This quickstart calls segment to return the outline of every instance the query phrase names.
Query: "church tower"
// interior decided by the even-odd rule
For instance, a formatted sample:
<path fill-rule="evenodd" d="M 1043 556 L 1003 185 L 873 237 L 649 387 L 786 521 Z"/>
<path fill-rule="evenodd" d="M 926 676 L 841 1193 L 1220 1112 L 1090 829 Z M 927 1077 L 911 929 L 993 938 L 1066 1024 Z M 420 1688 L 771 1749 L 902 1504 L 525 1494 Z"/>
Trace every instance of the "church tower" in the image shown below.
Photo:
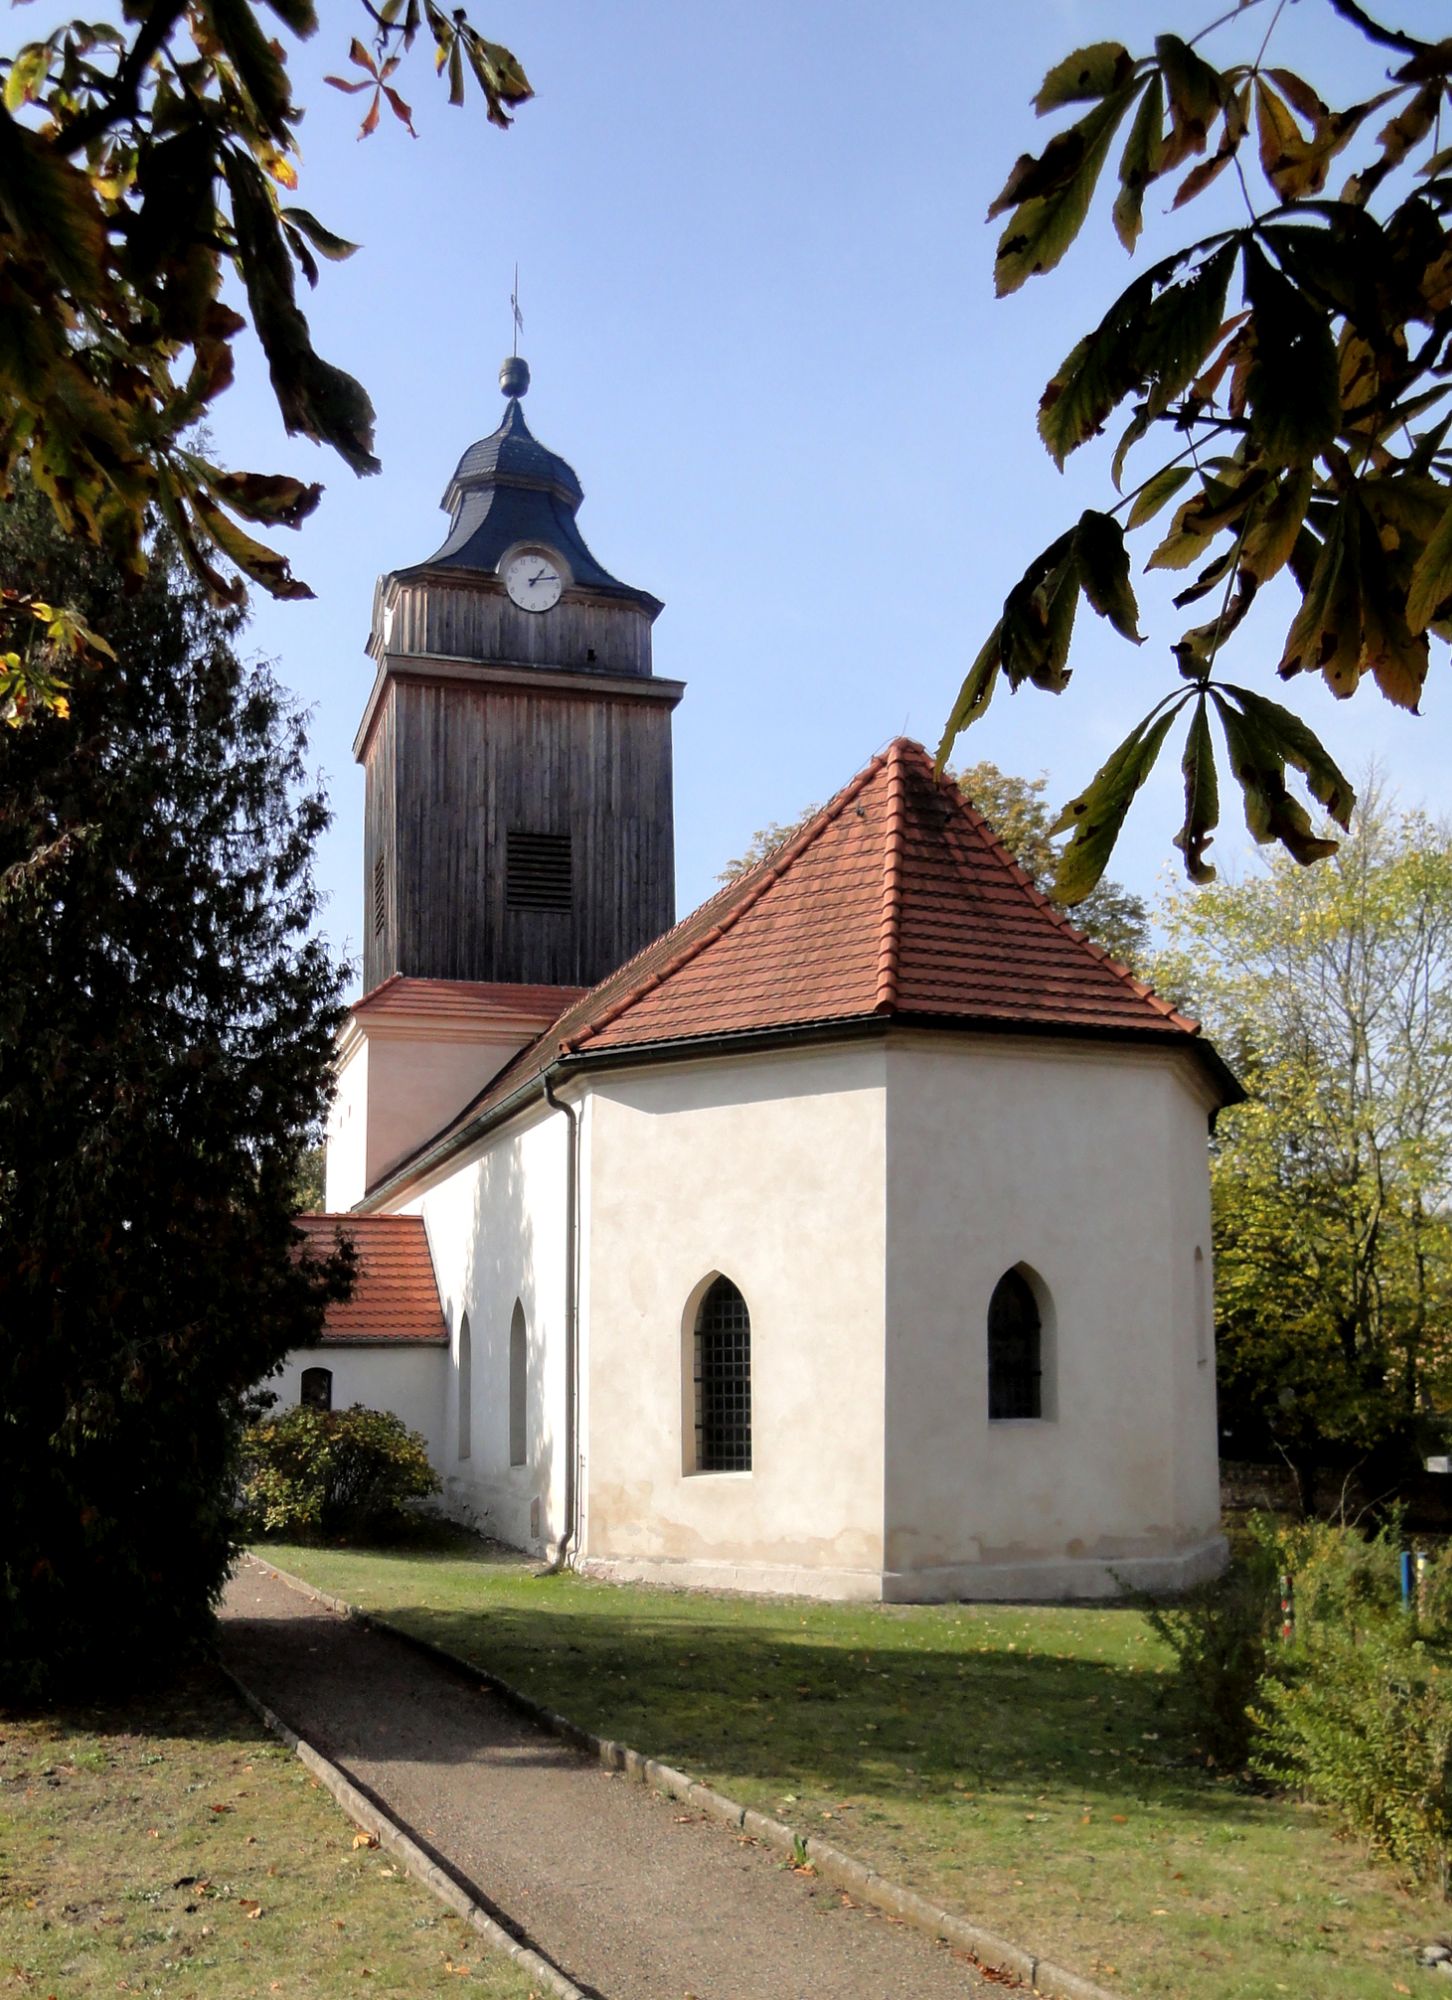
<path fill-rule="evenodd" d="M 465 451 L 443 498 L 451 529 L 434 556 L 378 580 L 368 649 L 378 669 L 354 747 L 366 773 L 364 988 L 369 992 L 390 976 L 552 986 L 593 986 L 674 921 L 671 715 L 684 686 L 652 674 L 651 637 L 659 600 L 614 578 L 591 556 L 575 520 L 584 492 L 571 466 L 533 438 L 522 412 L 529 367 L 515 356 L 499 372 L 507 408 L 498 430 Z"/>

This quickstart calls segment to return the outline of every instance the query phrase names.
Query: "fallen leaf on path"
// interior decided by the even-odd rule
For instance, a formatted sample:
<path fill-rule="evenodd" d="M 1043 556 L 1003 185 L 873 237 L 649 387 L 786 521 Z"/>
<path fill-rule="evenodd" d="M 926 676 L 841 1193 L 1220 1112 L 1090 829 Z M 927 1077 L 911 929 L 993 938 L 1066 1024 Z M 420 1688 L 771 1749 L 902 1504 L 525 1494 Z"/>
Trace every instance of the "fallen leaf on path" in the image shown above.
<path fill-rule="evenodd" d="M 352 1845 L 353 1849 L 376 1849 L 379 1845 L 378 1837 L 363 1831 L 359 1831 L 353 1836 Z"/>

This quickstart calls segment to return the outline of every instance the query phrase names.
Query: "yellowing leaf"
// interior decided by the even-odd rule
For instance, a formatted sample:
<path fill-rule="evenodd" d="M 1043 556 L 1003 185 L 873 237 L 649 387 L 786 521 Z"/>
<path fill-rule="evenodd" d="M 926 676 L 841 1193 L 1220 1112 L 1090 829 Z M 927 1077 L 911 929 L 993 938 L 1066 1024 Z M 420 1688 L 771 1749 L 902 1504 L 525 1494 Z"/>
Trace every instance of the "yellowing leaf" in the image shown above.
<path fill-rule="evenodd" d="M 1049 70 L 1034 100 L 1034 108 L 1040 114 L 1069 102 L 1101 99 L 1123 85 L 1132 72 L 1134 65 L 1127 49 L 1119 42 L 1105 41 L 1088 45 L 1073 52 Z"/>
<path fill-rule="evenodd" d="M 1429 538 L 1413 572 L 1406 608 L 1407 622 L 1412 633 L 1420 633 L 1434 622 L 1452 594 L 1452 505 L 1449 505 Z"/>

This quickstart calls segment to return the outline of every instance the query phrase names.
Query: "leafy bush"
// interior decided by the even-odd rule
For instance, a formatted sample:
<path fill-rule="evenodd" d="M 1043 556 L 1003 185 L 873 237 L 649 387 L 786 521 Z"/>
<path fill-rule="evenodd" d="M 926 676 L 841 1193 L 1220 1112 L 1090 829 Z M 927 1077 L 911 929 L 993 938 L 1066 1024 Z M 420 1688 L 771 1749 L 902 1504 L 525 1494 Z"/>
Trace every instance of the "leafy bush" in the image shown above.
<path fill-rule="evenodd" d="M 1238 1770 L 1245 1766 L 1253 1738 L 1250 1708 L 1266 1670 L 1269 1650 L 1278 1624 L 1278 1554 L 1273 1537 L 1258 1531 L 1223 1575 L 1193 1588 L 1172 1606 L 1148 1603 L 1143 1606 L 1148 1622 L 1176 1655 L 1180 1683 L 1200 1745 L 1215 1763 Z"/>
<path fill-rule="evenodd" d="M 1372 1536 L 1318 1522 L 1286 1526 L 1255 1516 L 1227 1574 L 1169 1606 L 1145 1606 L 1150 1623 L 1176 1654 L 1181 1688 L 1199 1740 L 1218 1762 L 1297 1789 L 1332 1812 L 1345 1828 L 1413 1881 L 1438 1880 L 1446 1894 L 1452 1842 L 1452 1675 L 1441 1644 L 1452 1625 L 1452 1549 L 1443 1549 L 1429 1561 L 1416 1620 L 1402 1606 L 1400 1584 L 1401 1521 L 1395 1517 Z M 1294 1582 L 1295 1630 L 1290 1642 L 1279 1641 L 1279 1577 L 1288 1571 Z"/>
<path fill-rule="evenodd" d="M 1452 1825 L 1448 1754 L 1452 1752 L 1452 1689 L 1428 1646 L 1404 1624 L 1382 1619 L 1361 1632 L 1326 1626 L 1264 1678 L 1252 1716 L 1256 1732 L 1252 1766 L 1263 1775 L 1301 1788 L 1406 1875 L 1416 1880 L 1436 1879 L 1446 1894 Z"/>
<path fill-rule="evenodd" d="M 252 1532 L 337 1536 L 356 1535 L 407 1512 L 412 1502 L 436 1493 L 441 1484 L 428 1459 L 425 1440 L 393 1414 L 356 1405 L 347 1410 L 322 1412 L 299 1406 L 251 1427 L 244 1441 L 243 1514 Z"/>

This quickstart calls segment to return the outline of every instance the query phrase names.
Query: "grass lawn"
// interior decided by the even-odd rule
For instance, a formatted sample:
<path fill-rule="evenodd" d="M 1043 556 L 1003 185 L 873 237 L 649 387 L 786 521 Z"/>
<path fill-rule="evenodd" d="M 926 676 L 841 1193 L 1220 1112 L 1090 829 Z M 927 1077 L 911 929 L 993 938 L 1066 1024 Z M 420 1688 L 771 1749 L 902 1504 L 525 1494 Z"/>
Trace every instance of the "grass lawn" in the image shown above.
<path fill-rule="evenodd" d="M 204 1669 L 165 1694 L 120 1707 L 61 1710 L 38 1717 L 0 1713 L 0 1986 L 36 2000 L 90 2000 L 120 1994 L 203 2000 L 335 2000 L 462 1991 L 501 2000 L 523 2000 L 534 1991 L 510 1961 L 485 1951 L 482 1938 L 415 1884 L 381 1851 L 354 1845 L 354 1828 L 291 1753 L 263 1731 L 216 1673 Z"/>
<path fill-rule="evenodd" d="M 1199 1767 L 1178 1714 L 1168 1656 L 1138 1613 L 1122 1609 L 842 1606 L 697 1594 L 534 1574 L 531 1564 L 459 1533 L 416 1546 L 369 1552 L 271 1544 L 260 1552 L 283 1568 L 480 1664 L 594 1731 L 621 1739 L 835 1844 L 938 1901 L 1119 1991 L 1169 2000 L 1385 2000 L 1435 1984 L 1410 1953 L 1449 1924 L 1446 1905 L 1410 1896 L 1333 1835 L 1313 1809 L 1251 1794 Z"/>

